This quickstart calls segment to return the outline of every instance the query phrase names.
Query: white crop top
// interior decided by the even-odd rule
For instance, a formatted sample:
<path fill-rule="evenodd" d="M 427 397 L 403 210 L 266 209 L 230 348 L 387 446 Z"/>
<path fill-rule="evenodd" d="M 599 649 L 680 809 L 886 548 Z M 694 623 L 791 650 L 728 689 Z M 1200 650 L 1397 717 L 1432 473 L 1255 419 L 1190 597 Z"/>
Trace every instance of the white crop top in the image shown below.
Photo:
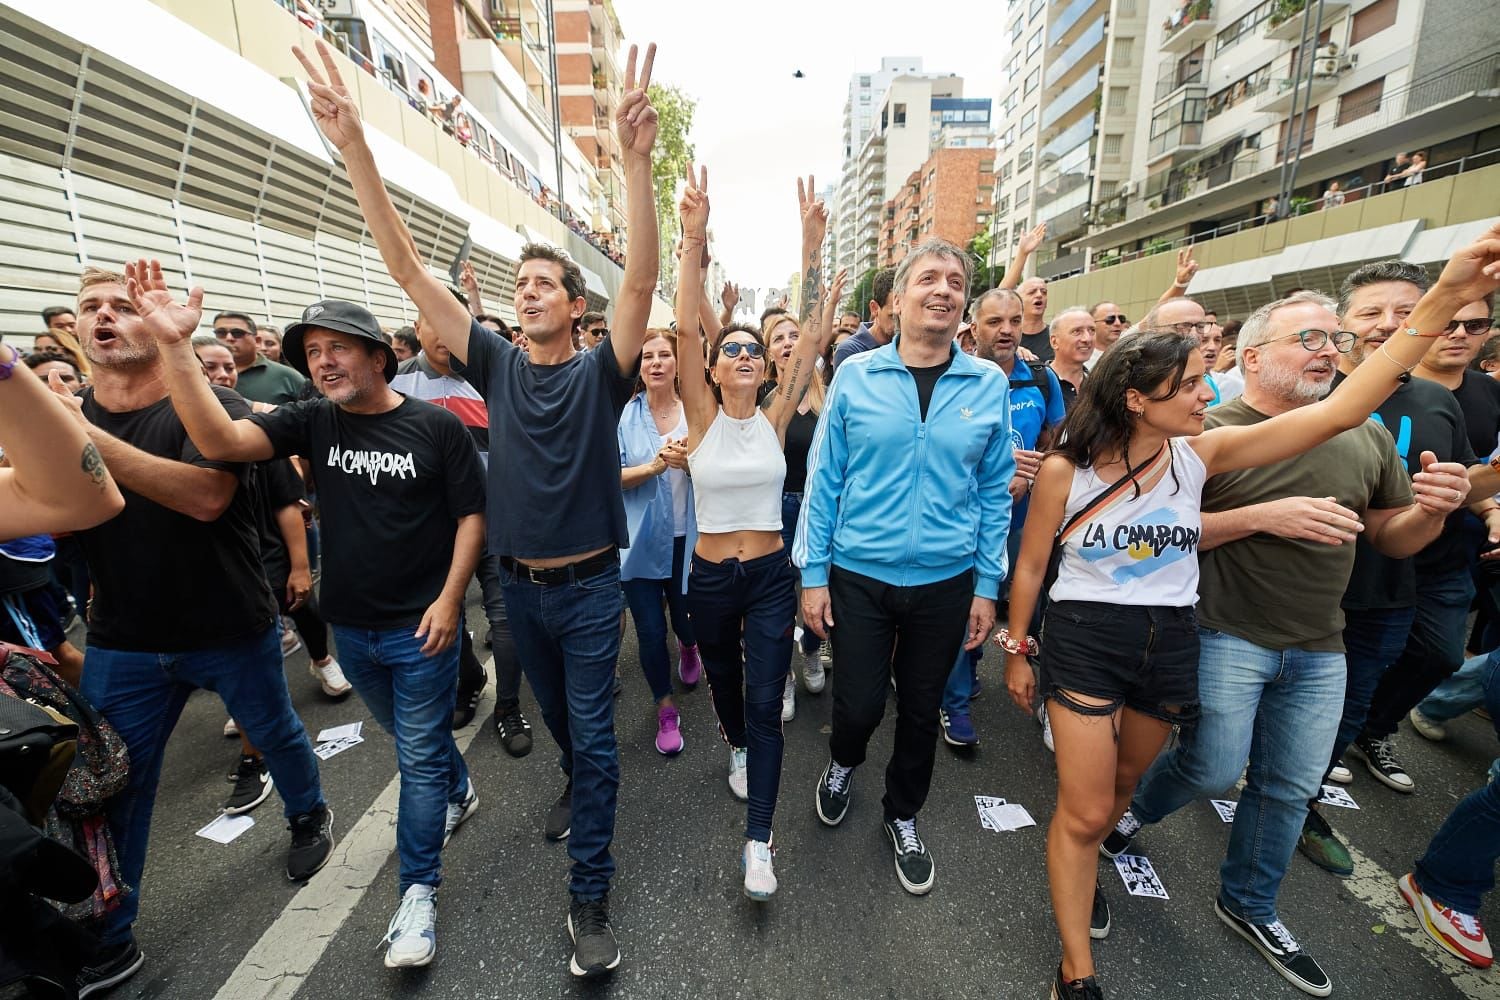
<path fill-rule="evenodd" d="M 1198 549 L 1201 533 L 1201 498 L 1207 469 L 1185 438 L 1170 439 L 1171 463 L 1155 485 L 1137 496 L 1128 487 L 1118 502 L 1104 505 L 1070 533 L 1063 544 L 1057 577 L 1049 593 L 1051 601 L 1090 601 L 1135 606 L 1189 607 L 1196 605 L 1199 578 Z M 1075 469 L 1062 523 L 1066 525 L 1074 514 L 1113 483 L 1102 481 L 1091 468 Z"/>
<path fill-rule="evenodd" d="M 774 428 L 761 410 L 745 419 L 729 418 L 720 407 L 698 447 L 687 456 L 692 480 L 697 529 L 701 533 L 721 533 L 742 530 L 778 531 L 782 529 L 781 498 L 786 472 L 785 457 Z"/>

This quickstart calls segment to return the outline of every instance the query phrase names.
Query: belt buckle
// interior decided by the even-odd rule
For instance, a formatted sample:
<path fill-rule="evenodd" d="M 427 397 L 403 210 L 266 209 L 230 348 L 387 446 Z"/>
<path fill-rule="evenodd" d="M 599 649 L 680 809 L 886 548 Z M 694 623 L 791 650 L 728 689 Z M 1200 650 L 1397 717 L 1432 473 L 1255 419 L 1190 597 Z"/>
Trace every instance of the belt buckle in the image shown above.
<path fill-rule="evenodd" d="M 546 581 L 544 577 L 539 577 L 539 574 L 546 574 L 546 570 L 531 566 L 526 564 L 521 564 L 526 567 L 528 579 L 532 584 L 540 586 L 546 585 Z"/>

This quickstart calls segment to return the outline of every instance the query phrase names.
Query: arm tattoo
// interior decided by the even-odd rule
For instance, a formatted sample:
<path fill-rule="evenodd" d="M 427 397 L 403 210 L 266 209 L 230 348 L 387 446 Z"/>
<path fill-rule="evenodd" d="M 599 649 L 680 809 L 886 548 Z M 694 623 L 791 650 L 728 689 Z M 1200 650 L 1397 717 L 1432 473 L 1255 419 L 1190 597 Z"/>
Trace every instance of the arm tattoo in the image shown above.
<path fill-rule="evenodd" d="M 821 280 L 821 271 L 816 261 L 810 261 L 803 280 L 802 303 L 799 319 L 802 323 L 806 323 L 815 313 L 820 303 L 822 291 Z"/>
<path fill-rule="evenodd" d="M 102 458 L 95 444 L 91 441 L 86 443 L 82 452 L 81 463 L 82 469 L 100 490 L 106 489 L 108 474 Z"/>
<path fill-rule="evenodd" d="M 799 392 L 798 385 L 803 361 L 799 356 L 794 361 L 782 390 L 784 398 L 791 401 Z"/>

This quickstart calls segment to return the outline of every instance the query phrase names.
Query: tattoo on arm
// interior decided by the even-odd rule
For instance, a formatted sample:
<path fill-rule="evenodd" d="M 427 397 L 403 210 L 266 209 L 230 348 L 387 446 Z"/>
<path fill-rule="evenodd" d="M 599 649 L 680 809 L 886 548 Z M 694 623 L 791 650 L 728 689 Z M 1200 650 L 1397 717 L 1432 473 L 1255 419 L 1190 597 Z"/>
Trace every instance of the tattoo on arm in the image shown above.
<path fill-rule="evenodd" d="M 787 400 L 793 399 L 798 390 L 798 386 L 803 360 L 799 357 L 794 360 L 786 381 L 781 390 Z"/>
<path fill-rule="evenodd" d="M 821 300 L 822 289 L 821 282 L 821 271 L 816 261 L 810 261 L 803 280 L 802 304 L 799 319 L 804 324 L 815 315 Z"/>
<path fill-rule="evenodd" d="M 91 441 L 86 443 L 82 452 L 81 467 L 101 491 L 107 488 L 108 474 L 101 455 L 94 443 Z"/>

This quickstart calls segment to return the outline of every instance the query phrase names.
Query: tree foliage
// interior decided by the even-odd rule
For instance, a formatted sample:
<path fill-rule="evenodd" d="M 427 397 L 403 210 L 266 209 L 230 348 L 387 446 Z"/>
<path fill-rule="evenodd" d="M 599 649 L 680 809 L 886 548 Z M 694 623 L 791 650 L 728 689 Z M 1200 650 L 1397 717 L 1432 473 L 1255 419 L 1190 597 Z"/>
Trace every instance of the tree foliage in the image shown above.
<path fill-rule="evenodd" d="M 847 296 L 840 311 L 854 313 L 860 316 L 862 321 L 868 319 L 868 304 L 872 298 L 872 285 L 877 269 L 872 267 L 863 273 Z"/>
<path fill-rule="evenodd" d="M 970 287 L 970 302 L 998 283 L 998 277 L 989 262 L 992 239 L 992 232 L 987 229 L 977 234 L 969 243 L 967 247 L 973 263 L 973 271 Z"/>
<path fill-rule="evenodd" d="M 677 182 L 683 177 L 686 164 L 694 158 L 694 147 L 689 138 L 697 103 L 676 86 L 652 83 L 648 92 L 651 103 L 658 113 L 658 133 L 653 153 L 653 173 L 661 248 L 661 272 L 665 280 L 676 272 L 673 252 L 680 230 L 674 198 Z"/>

